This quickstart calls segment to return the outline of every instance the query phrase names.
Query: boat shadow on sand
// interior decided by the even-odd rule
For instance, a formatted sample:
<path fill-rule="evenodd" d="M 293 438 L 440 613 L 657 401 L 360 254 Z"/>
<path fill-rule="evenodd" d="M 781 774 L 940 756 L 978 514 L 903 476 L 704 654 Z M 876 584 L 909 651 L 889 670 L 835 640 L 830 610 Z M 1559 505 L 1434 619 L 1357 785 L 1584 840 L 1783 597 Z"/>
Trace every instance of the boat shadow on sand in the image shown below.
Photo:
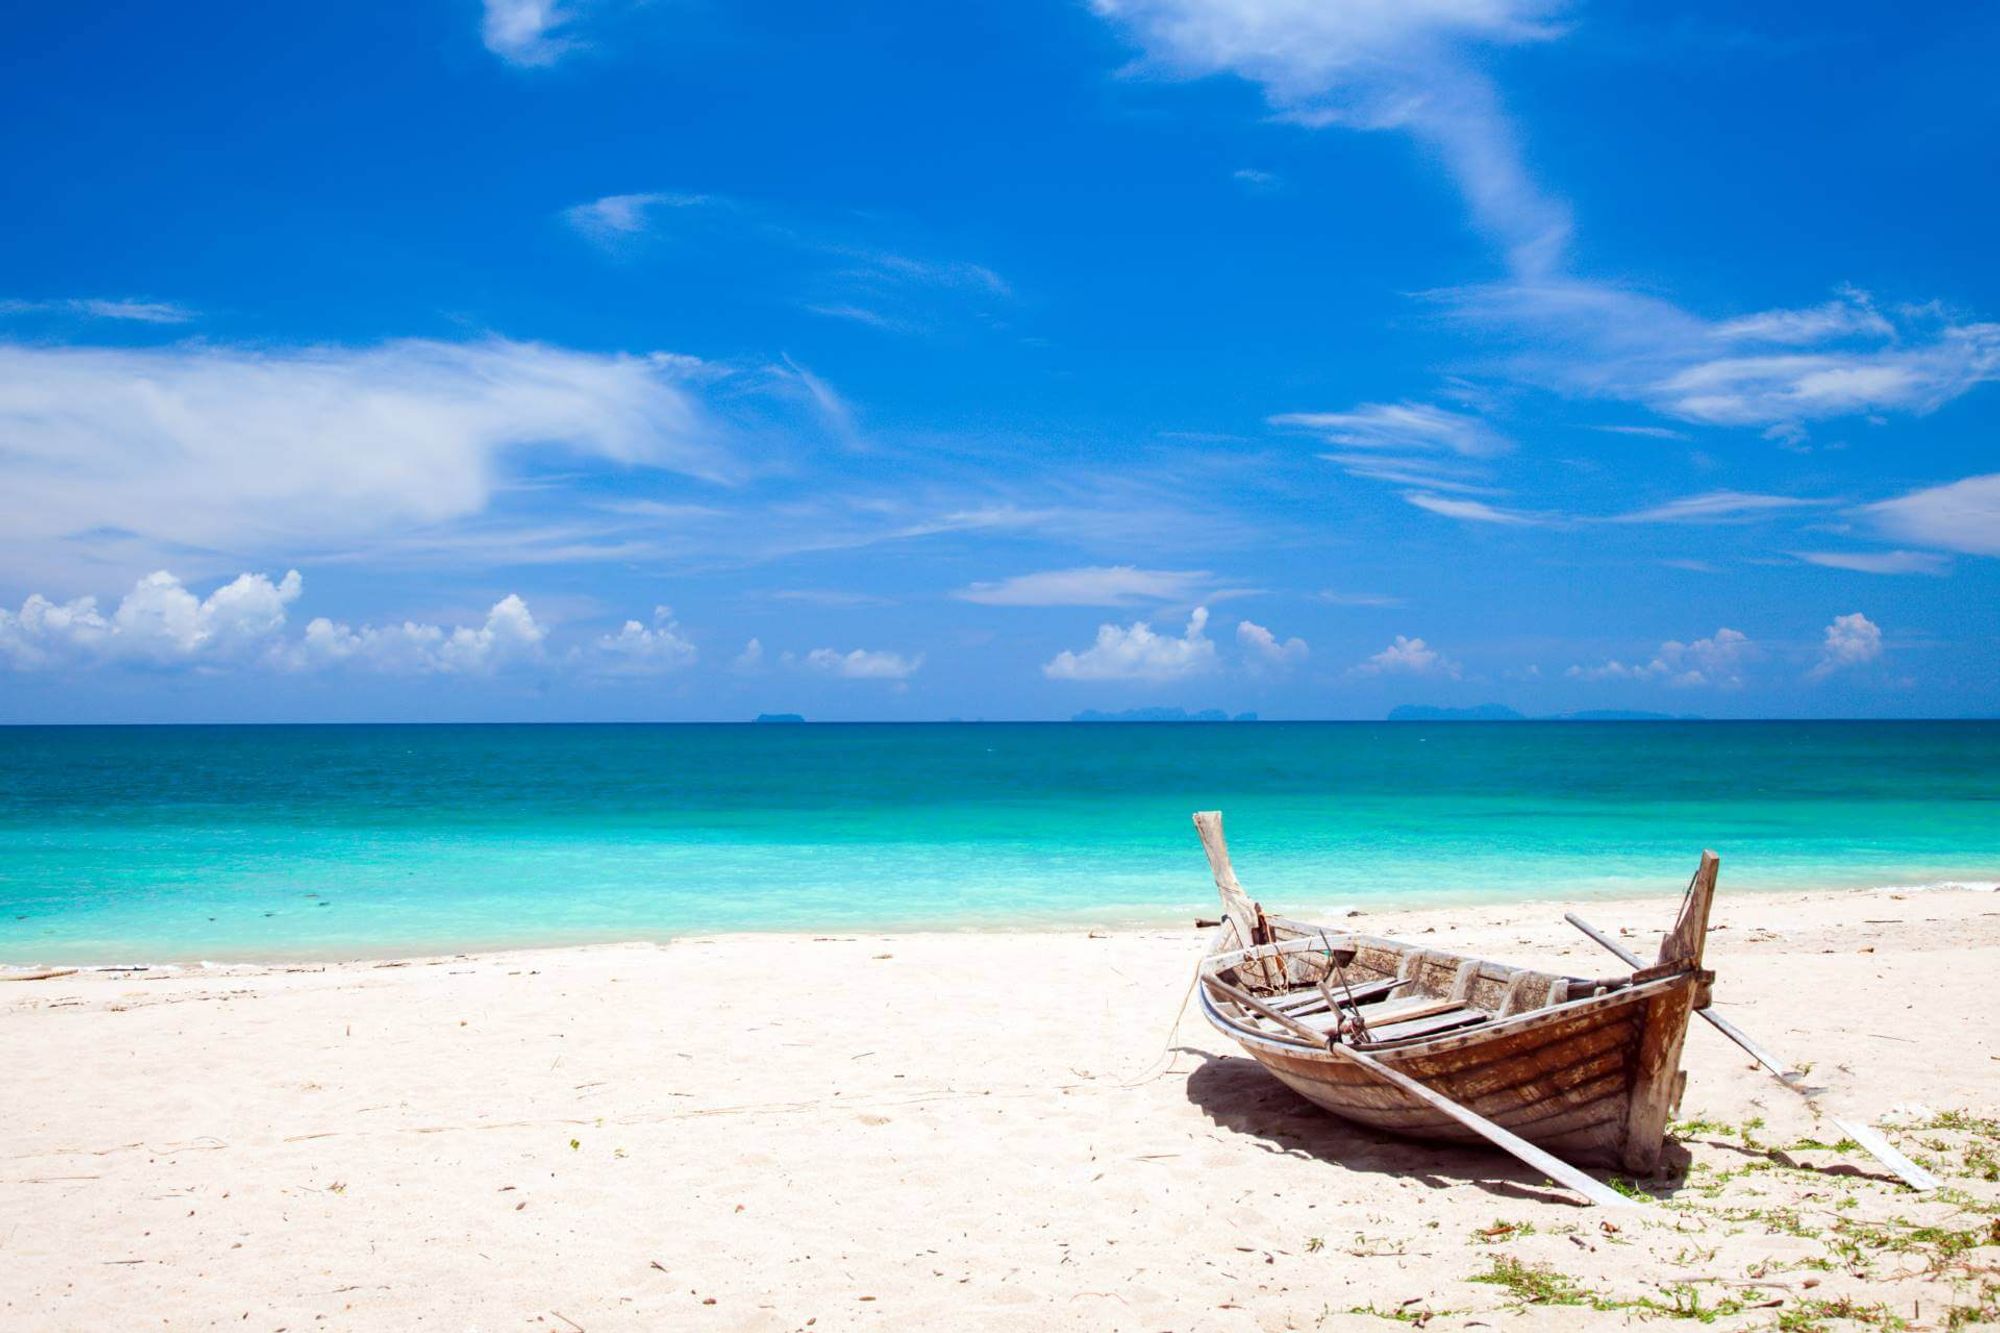
<path fill-rule="evenodd" d="M 1183 1046 L 1176 1051 L 1202 1060 L 1186 1077 L 1186 1097 L 1220 1128 L 1251 1139 L 1261 1151 L 1327 1162 L 1355 1172 L 1411 1178 L 1437 1188 L 1466 1183 L 1501 1198 L 1543 1201 L 1567 1201 L 1570 1196 L 1528 1168 L 1491 1149 L 1405 1139 L 1336 1117 L 1285 1087 L 1254 1060 Z M 1669 1198 L 1684 1182 L 1690 1157 L 1684 1146 L 1668 1142 L 1660 1176 L 1643 1183 L 1646 1194 Z"/>

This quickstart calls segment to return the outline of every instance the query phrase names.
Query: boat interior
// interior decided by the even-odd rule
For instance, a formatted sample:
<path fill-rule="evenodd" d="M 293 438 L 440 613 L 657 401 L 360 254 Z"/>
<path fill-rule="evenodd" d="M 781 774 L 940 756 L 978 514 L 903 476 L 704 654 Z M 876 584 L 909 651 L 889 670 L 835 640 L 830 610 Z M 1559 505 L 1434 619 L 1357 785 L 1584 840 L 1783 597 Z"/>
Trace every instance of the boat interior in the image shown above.
<path fill-rule="evenodd" d="M 1627 988 L 1635 978 L 1580 978 L 1516 967 L 1379 937 L 1341 933 L 1280 917 L 1263 922 L 1273 942 L 1211 955 L 1202 969 L 1302 1027 L 1362 1049 L 1398 1046 L 1466 1031 L 1506 1018 Z M 1231 1024 L 1261 1037 L 1294 1043 L 1302 1039 L 1298 1030 L 1223 995 L 1210 993 L 1211 1002 Z"/>

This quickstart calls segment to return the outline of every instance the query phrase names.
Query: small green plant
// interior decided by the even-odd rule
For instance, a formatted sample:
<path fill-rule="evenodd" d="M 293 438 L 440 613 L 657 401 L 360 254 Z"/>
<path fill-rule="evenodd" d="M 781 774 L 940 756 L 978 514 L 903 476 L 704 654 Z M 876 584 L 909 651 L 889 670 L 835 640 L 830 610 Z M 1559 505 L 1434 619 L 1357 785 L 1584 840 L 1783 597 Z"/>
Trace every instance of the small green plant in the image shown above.
<path fill-rule="evenodd" d="M 1504 1287 L 1514 1299 L 1527 1304 L 1578 1305 L 1587 1303 L 1589 1296 L 1572 1279 L 1548 1265 L 1526 1263 L 1511 1256 L 1495 1256 L 1486 1272 L 1473 1275 L 1469 1281 Z"/>
<path fill-rule="evenodd" d="M 1909 1328 L 1908 1322 L 1891 1312 L 1886 1305 L 1864 1304 L 1844 1297 L 1829 1300 L 1809 1299 L 1787 1309 L 1780 1314 L 1775 1327 L 1782 1333 L 1830 1333 L 1830 1320 L 1842 1320 L 1884 1330 L 1900 1330 Z"/>
<path fill-rule="evenodd" d="M 1473 1240 L 1478 1243 L 1492 1244 L 1505 1242 L 1536 1233 L 1536 1227 L 1530 1222 L 1514 1222 L 1497 1219 L 1486 1227 L 1475 1230 L 1472 1234 Z"/>

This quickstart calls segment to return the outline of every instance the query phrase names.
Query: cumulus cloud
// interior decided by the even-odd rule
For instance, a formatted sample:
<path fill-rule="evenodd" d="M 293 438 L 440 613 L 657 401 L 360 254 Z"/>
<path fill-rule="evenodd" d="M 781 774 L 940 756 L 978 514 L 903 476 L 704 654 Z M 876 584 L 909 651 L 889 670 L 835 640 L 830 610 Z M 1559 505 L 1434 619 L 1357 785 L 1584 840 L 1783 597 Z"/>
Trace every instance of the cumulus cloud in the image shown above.
<path fill-rule="evenodd" d="M 1548 40 L 1560 31 L 1552 21 L 1560 6 L 1547 0 L 1365 0 L 1337 5 L 1320 0 L 1093 0 L 1093 8 L 1128 32 L 1145 52 L 1147 68 L 1188 79 L 1230 73 L 1259 84 L 1273 108 L 1298 123 L 1408 132 L 1440 159 L 1455 180 L 1476 223 L 1500 242 L 1518 269 L 1537 272 L 1558 263 L 1570 232 L 1568 210 L 1534 183 L 1497 92 L 1470 56 L 1475 48 Z"/>
<path fill-rule="evenodd" d="M 160 663 L 236 663 L 270 647 L 286 621 L 286 607 L 302 593 L 302 576 L 291 570 L 277 582 L 262 574 L 244 574 L 201 599 L 172 574 L 162 570 L 141 578 L 108 617 L 99 612 L 94 596 L 57 604 L 39 594 L 29 595 L 18 613 L 0 607 L 0 657 L 17 669 L 57 668 L 117 661 Z"/>
<path fill-rule="evenodd" d="M 2000 473 L 1968 477 L 1952 483 L 1918 490 L 1894 499 L 1867 506 L 1861 511 L 1874 527 L 1888 536 L 1941 549 L 1977 555 L 2000 555 Z"/>
<path fill-rule="evenodd" d="M 1206 607 L 1196 607 L 1182 636 L 1175 638 L 1157 634 L 1148 622 L 1139 621 L 1127 626 L 1100 624 L 1093 646 L 1081 652 L 1064 650 L 1042 668 L 1045 675 L 1053 679 L 1084 680 L 1137 680 L 1160 681 L 1184 678 L 1214 670 L 1218 661 L 1214 642 L 1204 635 L 1209 613 Z"/>
<path fill-rule="evenodd" d="M 483 676 L 540 659 L 546 630 L 537 623 L 523 599 L 511 593 L 495 604 L 480 625 L 452 627 L 406 621 L 395 625 L 364 625 L 357 629 L 321 616 L 308 623 L 303 639 L 286 653 L 285 664 L 301 671 L 343 666 L 388 674 Z"/>
<path fill-rule="evenodd" d="M 559 0 L 484 0 L 482 39 L 488 50 L 510 63 L 522 66 L 541 66 L 552 64 L 576 44 L 559 31 L 574 19 L 571 6 Z"/>
<path fill-rule="evenodd" d="M 765 650 L 759 638 L 752 637 L 747 642 L 744 648 L 732 662 L 732 669 L 742 673 L 752 673 L 762 670 L 765 662 Z"/>
<path fill-rule="evenodd" d="M 1756 650 L 1745 634 L 1724 626 L 1712 636 L 1688 643 L 1666 641 L 1649 661 L 1629 663 L 1613 659 L 1596 666 L 1571 666 L 1566 673 L 1570 678 L 1586 681 L 1612 681 L 1663 682 L 1679 688 L 1739 688 L 1744 684 L 1743 669 Z"/>
<path fill-rule="evenodd" d="M 1425 639 L 1396 635 L 1390 645 L 1352 668 L 1352 674 L 1362 676 L 1406 675 L 1458 679 L 1462 674 L 1462 666 L 1427 644 Z"/>
<path fill-rule="evenodd" d="M 466 344 L 411 339 L 367 348 L 257 348 L 194 344 L 149 348 L 0 345 L 0 532 L 30 548 L 107 531 L 158 548 L 288 550 L 467 517 L 485 509 L 518 457 L 530 449 L 723 481 L 737 475 L 724 430 L 705 406 L 699 390 L 712 373 L 690 358 L 586 353 L 490 338 Z"/>
<path fill-rule="evenodd" d="M 669 607 L 658 606 L 650 626 L 638 620 L 627 620 L 617 633 L 601 635 L 580 656 L 590 670 L 602 675 L 629 676 L 659 674 L 691 666 L 698 657 L 697 646 L 684 636 Z"/>
<path fill-rule="evenodd" d="M 1206 571 L 1144 569 L 1128 566 L 1088 567 L 1032 573 L 994 582 L 975 583 L 955 594 L 959 599 L 987 605 L 1024 606 L 1123 606 L 1142 601 L 1168 602 L 1189 600 L 1213 588 L 1213 576 Z"/>
<path fill-rule="evenodd" d="M 804 660 L 810 668 L 848 679 L 904 681 L 920 669 L 924 661 L 924 654 L 908 656 L 894 652 L 857 649 L 844 653 L 828 648 L 818 648 L 808 653 Z"/>
<path fill-rule="evenodd" d="M 1879 659 L 1883 650 L 1881 628 L 1858 612 L 1845 615 L 1836 615 L 1824 629 L 1820 659 L 1807 673 L 1809 679 L 1822 680 L 1840 670 L 1864 665 Z"/>
<path fill-rule="evenodd" d="M 1251 669 L 1272 671 L 1286 669 L 1304 661 L 1309 655 L 1309 647 L 1303 639 L 1294 637 L 1280 641 L 1271 630 L 1244 619 L 1237 626 L 1237 640 Z"/>

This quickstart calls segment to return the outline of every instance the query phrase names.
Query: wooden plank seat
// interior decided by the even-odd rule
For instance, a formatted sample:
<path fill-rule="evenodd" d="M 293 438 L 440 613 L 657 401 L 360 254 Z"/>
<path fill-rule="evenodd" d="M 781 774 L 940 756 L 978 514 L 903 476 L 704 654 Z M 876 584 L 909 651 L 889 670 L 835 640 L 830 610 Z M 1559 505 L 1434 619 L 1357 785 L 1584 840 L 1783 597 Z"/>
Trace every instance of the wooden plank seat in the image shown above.
<path fill-rule="evenodd" d="M 1492 1014 L 1454 1000 L 1431 997 L 1419 997 L 1402 1003 L 1372 1005 L 1361 1011 L 1368 1028 L 1368 1045 L 1412 1039 L 1471 1026 L 1491 1020 Z M 1324 1011 L 1316 1014 L 1289 1015 L 1304 1027 L 1323 1033 L 1332 1033 L 1347 1015 Z"/>
<path fill-rule="evenodd" d="M 1488 1011 L 1454 1004 L 1449 1008 L 1395 1022 L 1370 1022 L 1368 1030 L 1369 1040 L 1360 1045 L 1370 1047 L 1438 1035 L 1488 1022 L 1493 1017 Z"/>
<path fill-rule="evenodd" d="M 1296 1015 L 1326 1008 L 1326 999 L 1316 984 L 1309 989 L 1289 992 L 1272 998 L 1266 1001 L 1272 1008 L 1284 1013 Z M 1353 1003 L 1359 1007 L 1378 1002 L 1399 988 L 1411 984 L 1406 980 L 1384 979 L 1351 986 Z M 1344 1005 L 1348 998 L 1336 981 L 1331 988 Z"/>

